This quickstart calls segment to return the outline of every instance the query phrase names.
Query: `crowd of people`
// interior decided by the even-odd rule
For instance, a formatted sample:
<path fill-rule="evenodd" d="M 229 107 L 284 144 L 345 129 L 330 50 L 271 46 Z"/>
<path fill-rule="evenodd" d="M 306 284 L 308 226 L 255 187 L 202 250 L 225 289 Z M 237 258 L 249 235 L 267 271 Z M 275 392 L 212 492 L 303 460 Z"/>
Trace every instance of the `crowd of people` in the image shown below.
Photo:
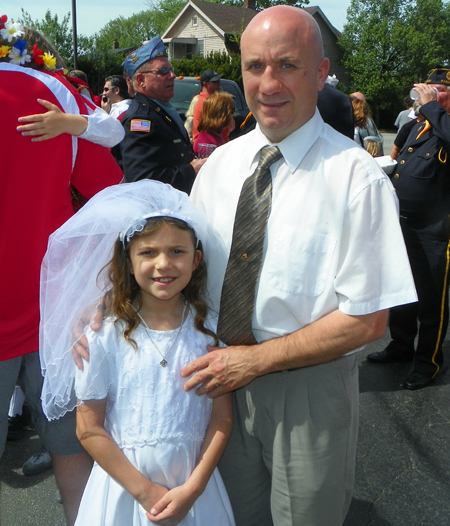
<path fill-rule="evenodd" d="M 82 71 L 68 73 L 57 51 L 42 35 L 0 16 L 0 104 L 9 147 L 2 158 L 0 224 L 1 305 L 0 310 L 0 455 L 4 450 L 8 432 L 8 413 L 20 413 L 23 402 L 45 450 L 45 468 L 52 464 L 68 526 L 170 525 L 214 526 L 336 526 L 343 523 L 352 498 L 358 427 L 358 369 L 356 353 L 390 329 L 392 341 L 384 351 L 369 354 L 371 363 L 413 362 L 403 387 L 414 390 L 426 387 L 443 368 L 442 345 L 448 323 L 449 173 L 450 69 L 437 67 L 415 88 L 419 95 L 412 121 L 403 123 L 392 153 L 398 163 L 390 180 L 374 157 L 383 156 L 383 142 L 362 92 L 346 96 L 334 87 L 317 22 L 304 10 L 285 5 L 264 9 L 251 20 L 241 37 L 242 77 L 250 114 L 238 139 L 229 140 L 235 125 L 233 97 L 220 89 L 221 74 L 209 69 L 200 73 L 201 89 L 184 123 L 172 104 L 175 76 L 164 42 L 157 36 L 127 56 L 123 63 L 124 75 L 107 76 L 100 98 L 93 95 Z"/>

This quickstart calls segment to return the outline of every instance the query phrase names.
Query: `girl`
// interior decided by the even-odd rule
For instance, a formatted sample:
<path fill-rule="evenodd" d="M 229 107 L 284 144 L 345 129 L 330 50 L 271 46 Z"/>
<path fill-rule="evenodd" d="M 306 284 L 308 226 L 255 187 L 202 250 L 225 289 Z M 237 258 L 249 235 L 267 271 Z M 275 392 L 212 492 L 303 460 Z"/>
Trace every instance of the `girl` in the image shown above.
<path fill-rule="evenodd" d="M 217 343 L 202 295 L 207 271 L 200 251 L 206 230 L 204 216 L 190 202 L 187 195 L 156 181 L 144 181 L 110 187 L 96 196 L 51 237 L 42 272 L 42 341 L 45 382 L 43 394 L 44 408 L 49 417 L 56 417 L 77 404 L 77 434 L 82 444 L 96 461 L 84 493 L 76 522 L 76 526 L 143 525 L 150 524 L 196 526 L 233 526 L 234 522 L 228 498 L 216 466 L 226 444 L 232 425 L 231 402 L 227 395 L 213 401 L 184 391 L 180 372 L 184 365 L 206 352 L 206 345 Z M 85 333 L 89 342 L 90 357 L 81 372 L 70 363 L 70 327 L 77 319 L 83 304 L 99 300 L 103 294 L 107 317 L 98 333 L 87 328 Z M 74 376 L 77 401 L 73 397 Z"/>
<path fill-rule="evenodd" d="M 352 94 L 349 97 L 352 104 L 354 115 L 354 140 L 361 146 L 366 149 L 366 144 L 364 140 L 367 137 L 375 137 L 378 143 L 376 152 L 373 144 L 369 143 L 370 154 L 375 157 L 383 155 L 383 139 L 370 115 L 370 110 L 367 101 Z"/>
<path fill-rule="evenodd" d="M 217 92 L 206 98 L 203 104 L 198 127 L 199 132 L 194 142 L 194 153 L 200 157 L 204 157 L 211 153 L 205 154 L 202 150 L 202 145 L 212 145 L 218 147 L 228 142 L 229 135 L 234 129 L 235 125 L 233 115 L 235 105 L 234 100 L 232 95 L 226 92 Z"/>

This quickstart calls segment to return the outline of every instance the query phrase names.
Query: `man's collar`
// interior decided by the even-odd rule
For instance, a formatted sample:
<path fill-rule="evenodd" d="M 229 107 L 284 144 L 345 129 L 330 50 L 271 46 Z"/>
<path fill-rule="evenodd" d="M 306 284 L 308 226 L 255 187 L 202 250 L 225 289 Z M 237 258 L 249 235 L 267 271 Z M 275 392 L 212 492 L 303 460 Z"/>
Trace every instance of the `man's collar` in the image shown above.
<path fill-rule="evenodd" d="M 259 151 L 265 146 L 274 144 L 278 146 L 289 169 L 293 173 L 298 167 L 305 156 L 322 132 L 324 127 L 324 122 L 317 108 L 315 113 L 311 119 L 280 142 L 278 143 L 273 143 L 267 139 L 257 124 L 254 132 L 251 145 L 249 148 L 250 157 L 249 155 L 250 164 L 249 169 L 256 161 L 256 157 Z"/>

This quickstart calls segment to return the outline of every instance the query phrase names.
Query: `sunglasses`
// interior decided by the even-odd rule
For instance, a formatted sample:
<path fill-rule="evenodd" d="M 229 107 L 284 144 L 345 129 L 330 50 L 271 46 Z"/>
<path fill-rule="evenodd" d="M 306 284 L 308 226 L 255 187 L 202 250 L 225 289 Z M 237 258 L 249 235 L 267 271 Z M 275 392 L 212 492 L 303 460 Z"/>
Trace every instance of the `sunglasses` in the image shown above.
<path fill-rule="evenodd" d="M 142 71 L 139 73 L 143 74 L 150 73 L 156 74 L 155 75 L 163 77 L 168 75 L 169 74 L 174 72 L 174 68 L 172 67 L 164 67 L 159 69 L 153 70 Z"/>
<path fill-rule="evenodd" d="M 107 91 L 115 89 L 115 87 L 109 87 L 111 88 L 105 87 L 103 88 L 103 92 L 107 92 Z"/>

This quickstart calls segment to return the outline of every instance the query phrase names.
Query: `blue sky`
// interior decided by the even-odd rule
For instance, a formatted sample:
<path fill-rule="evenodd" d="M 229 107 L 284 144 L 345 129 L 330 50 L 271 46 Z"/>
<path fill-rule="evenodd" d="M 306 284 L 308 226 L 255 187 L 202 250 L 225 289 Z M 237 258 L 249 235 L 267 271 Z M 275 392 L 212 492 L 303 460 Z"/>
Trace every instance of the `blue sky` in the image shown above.
<path fill-rule="evenodd" d="M 76 0 L 77 20 L 78 33 L 89 36 L 99 30 L 111 20 L 120 16 L 129 17 L 133 14 L 149 8 L 145 0 Z M 53 15 L 57 14 L 60 19 L 72 9 L 72 0 L 47 0 L 43 2 L 39 0 L 19 0 L 16 5 L 10 4 L 5 11 L 0 14 L 6 14 L 10 20 L 15 21 L 21 16 L 21 7 L 30 14 L 33 20 L 41 20 L 48 8 Z M 346 18 L 346 13 L 351 0 L 310 0 L 309 7 L 318 5 L 333 26 L 342 31 Z"/>

